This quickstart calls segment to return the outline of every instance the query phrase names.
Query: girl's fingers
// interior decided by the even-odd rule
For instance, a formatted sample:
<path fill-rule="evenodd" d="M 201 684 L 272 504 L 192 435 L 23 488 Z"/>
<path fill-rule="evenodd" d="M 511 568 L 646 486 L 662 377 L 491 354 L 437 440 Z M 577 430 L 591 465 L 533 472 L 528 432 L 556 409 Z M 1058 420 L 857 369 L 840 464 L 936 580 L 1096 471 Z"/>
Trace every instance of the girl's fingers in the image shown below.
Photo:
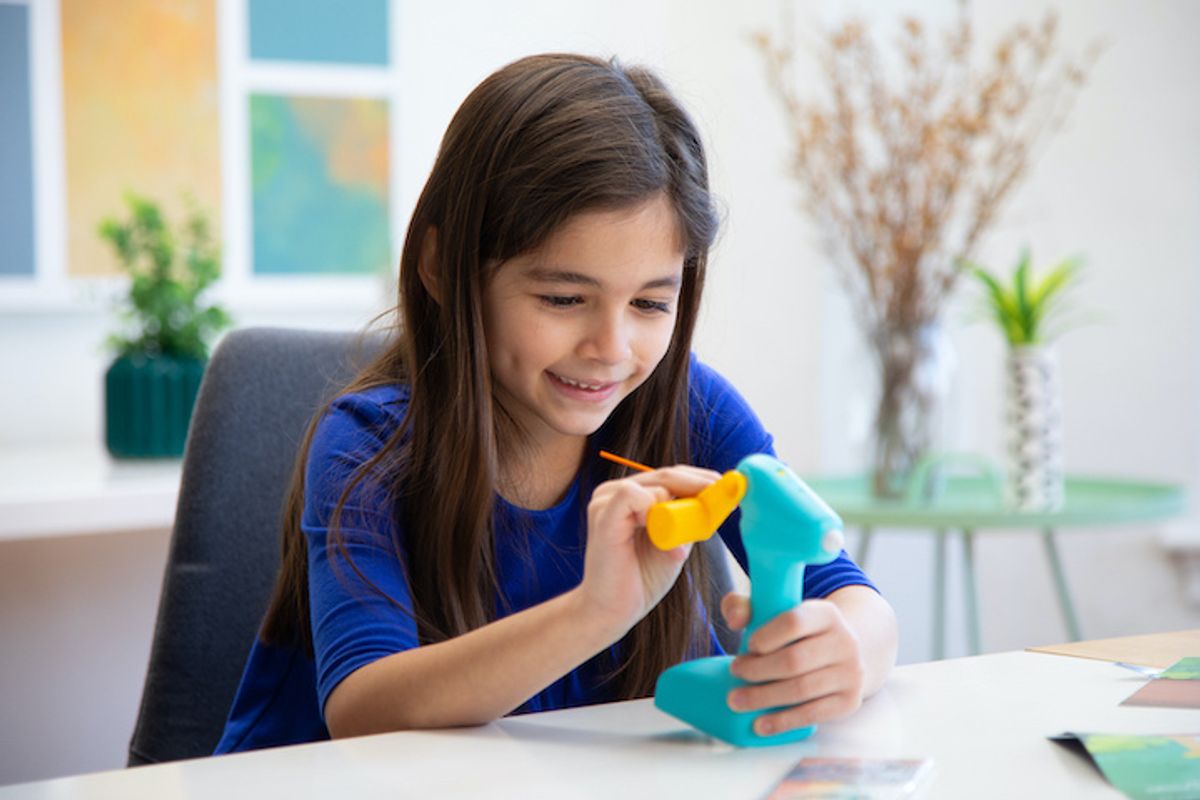
<path fill-rule="evenodd" d="M 844 692 L 825 696 L 778 712 L 763 715 L 754 722 L 754 732 L 761 736 L 767 736 L 842 718 L 856 711 L 861 705 L 861 698 L 853 693 Z"/>
<path fill-rule="evenodd" d="M 745 685 L 728 693 L 727 702 L 733 711 L 749 711 L 803 704 L 826 696 L 843 692 L 858 694 L 856 690 L 861 684 L 860 675 L 847 664 L 833 664 L 814 671 L 766 683 Z"/>
<path fill-rule="evenodd" d="M 721 477 L 722 473 L 711 469 L 690 465 L 677 465 L 672 469 L 678 469 L 687 473 L 693 474 L 709 482 L 715 481 Z"/>
<path fill-rule="evenodd" d="M 807 639 L 802 643 L 794 643 L 777 651 L 763 655 L 744 654 L 736 657 L 731 666 L 731 672 L 736 678 L 755 683 L 782 680 L 816 671 L 847 660 L 847 654 L 842 654 L 833 637 L 821 636 Z"/>
<path fill-rule="evenodd" d="M 721 613 L 727 624 L 733 630 L 741 630 L 748 624 L 750 616 L 750 609 L 749 598 L 745 595 L 734 592 L 729 592 L 722 598 L 720 606 Z"/>
<path fill-rule="evenodd" d="M 674 498 L 671 492 L 665 486 L 649 486 L 648 489 L 652 497 L 652 502 L 643 509 L 641 509 L 638 518 L 639 524 L 644 525 L 646 521 L 646 517 L 651 506 L 660 502 L 665 502 Z"/>
<path fill-rule="evenodd" d="M 836 620 L 835 615 L 839 613 L 831 602 L 819 600 L 809 600 L 786 612 L 779 614 L 756 630 L 747 644 L 748 651 L 757 655 L 769 653 L 779 650 L 790 643 L 818 634 L 832 627 Z"/>
<path fill-rule="evenodd" d="M 650 507 L 657 503 L 671 499 L 671 492 L 664 486 L 626 480 L 621 480 L 604 484 L 594 492 L 590 507 L 600 515 L 598 519 L 607 519 L 624 517 L 631 515 L 637 525 L 644 525 L 646 515 Z"/>
<path fill-rule="evenodd" d="M 706 479 L 710 482 L 721 477 L 721 473 L 707 468 L 684 464 L 676 465 L 658 468 L 647 472 L 639 472 L 629 477 L 644 478 L 659 475 L 690 475 Z"/>
<path fill-rule="evenodd" d="M 674 497 L 687 497 L 695 495 L 720 478 L 720 474 L 714 471 L 685 465 L 657 469 L 647 473 L 640 473 L 627 479 L 643 485 L 656 485 L 665 487 Z"/>
<path fill-rule="evenodd" d="M 630 508 L 639 508 L 649 500 L 647 505 L 675 498 L 696 495 L 720 477 L 718 473 L 710 470 L 684 465 L 656 470 L 602 483 L 593 494 L 593 500 L 608 504 L 614 502 Z M 651 494 L 638 493 L 638 488 Z"/>

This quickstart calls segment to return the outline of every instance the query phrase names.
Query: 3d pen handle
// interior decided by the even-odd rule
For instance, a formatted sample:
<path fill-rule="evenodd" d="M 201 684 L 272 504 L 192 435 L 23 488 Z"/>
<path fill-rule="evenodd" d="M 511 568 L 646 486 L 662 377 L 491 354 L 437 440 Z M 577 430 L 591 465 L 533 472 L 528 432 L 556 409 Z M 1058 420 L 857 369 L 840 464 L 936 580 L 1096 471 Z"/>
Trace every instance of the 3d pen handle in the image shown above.
<path fill-rule="evenodd" d="M 700 541 L 710 538 L 741 501 L 747 490 L 746 477 L 735 469 L 726 473 L 719 479 L 692 498 L 684 498 L 658 503 L 651 507 L 647 516 L 647 532 L 653 544 L 660 549 L 669 550 L 687 543 Z"/>

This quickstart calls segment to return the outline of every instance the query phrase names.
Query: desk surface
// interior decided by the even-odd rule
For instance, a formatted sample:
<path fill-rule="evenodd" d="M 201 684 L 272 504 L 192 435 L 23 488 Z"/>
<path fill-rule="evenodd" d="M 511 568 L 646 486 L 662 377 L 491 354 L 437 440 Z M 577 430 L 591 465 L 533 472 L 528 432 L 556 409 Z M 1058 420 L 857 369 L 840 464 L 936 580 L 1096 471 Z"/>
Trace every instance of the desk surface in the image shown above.
<path fill-rule="evenodd" d="M 785 747 L 739 750 L 709 740 L 657 710 L 646 700 L 509 718 L 480 728 L 388 734 L 96 774 L 0 788 L 2 800 L 86 798 L 368 797 L 459 798 L 496 797 L 544 798 L 762 798 L 802 756 L 934 757 L 938 772 L 927 798 L 1120 797 L 1083 758 L 1045 739 L 1060 732 L 1177 733 L 1200 730 L 1200 717 L 1193 711 L 1118 706 L 1142 682 L 1136 675 L 1106 662 L 1039 653 L 1013 652 L 898 667 L 885 689 L 847 720 L 822 726 L 810 741 Z"/>

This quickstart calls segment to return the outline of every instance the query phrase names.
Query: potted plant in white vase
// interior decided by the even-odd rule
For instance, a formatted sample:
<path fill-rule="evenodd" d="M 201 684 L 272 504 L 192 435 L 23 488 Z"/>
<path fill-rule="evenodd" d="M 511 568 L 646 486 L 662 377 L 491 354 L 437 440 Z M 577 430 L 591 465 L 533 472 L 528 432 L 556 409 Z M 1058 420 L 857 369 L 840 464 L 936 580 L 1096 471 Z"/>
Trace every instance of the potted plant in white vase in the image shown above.
<path fill-rule="evenodd" d="M 122 329 L 107 339 L 116 356 L 105 374 L 106 447 L 113 456 L 121 458 L 172 457 L 182 455 L 191 414 L 213 336 L 231 322 L 228 315 L 220 306 L 203 302 L 204 293 L 220 274 L 220 257 L 206 217 L 193 207 L 178 235 L 168 227 L 156 202 L 129 193 L 125 199 L 129 212 L 128 219 L 106 218 L 100 224 L 98 234 L 111 244 L 122 267 L 131 280 L 121 313 Z"/>
<path fill-rule="evenodd" d="M 1006 503 L 1017 511 L 1041 511 L 1059 508 L 1064 501 L 1064 485 L 1061 394 L 1058 362 L 1052 343 L 1062 331 L 1061 318 L 1065 290 L 1078 279 L 1080 260 L 1064 259 L 1038 279 L 1033 274 L 1029 250 L 1025 250 L 1008 282 L 974 263 L 965 265 L 984 287 L 988 312 L 1000 328 L 1008 346 L 1006 369 Z"/>

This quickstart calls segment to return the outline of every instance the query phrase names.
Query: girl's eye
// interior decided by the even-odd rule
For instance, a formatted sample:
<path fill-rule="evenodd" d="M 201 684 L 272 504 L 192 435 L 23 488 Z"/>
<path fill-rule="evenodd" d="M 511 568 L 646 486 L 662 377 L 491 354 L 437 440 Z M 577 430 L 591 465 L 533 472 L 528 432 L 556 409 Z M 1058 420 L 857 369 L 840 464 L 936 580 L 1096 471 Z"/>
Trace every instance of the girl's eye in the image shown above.
<path fill-rule="evenodd" d="M 537 297 L 541 302 L 549 306 L 557 308 L 564 308 L 572 306 L 582 302 L 582 298 L 578 296 L 563 296 L 541 295 Z"/>
<path fill-rule="evenodd" d="M 649 312 L 662 313 L 666 313 L 670 311 L 670 304 L 666 302 L 656 301 L 645 299 L 638 299 L 633 301 L 633 305 L 640 310 Z"/>

